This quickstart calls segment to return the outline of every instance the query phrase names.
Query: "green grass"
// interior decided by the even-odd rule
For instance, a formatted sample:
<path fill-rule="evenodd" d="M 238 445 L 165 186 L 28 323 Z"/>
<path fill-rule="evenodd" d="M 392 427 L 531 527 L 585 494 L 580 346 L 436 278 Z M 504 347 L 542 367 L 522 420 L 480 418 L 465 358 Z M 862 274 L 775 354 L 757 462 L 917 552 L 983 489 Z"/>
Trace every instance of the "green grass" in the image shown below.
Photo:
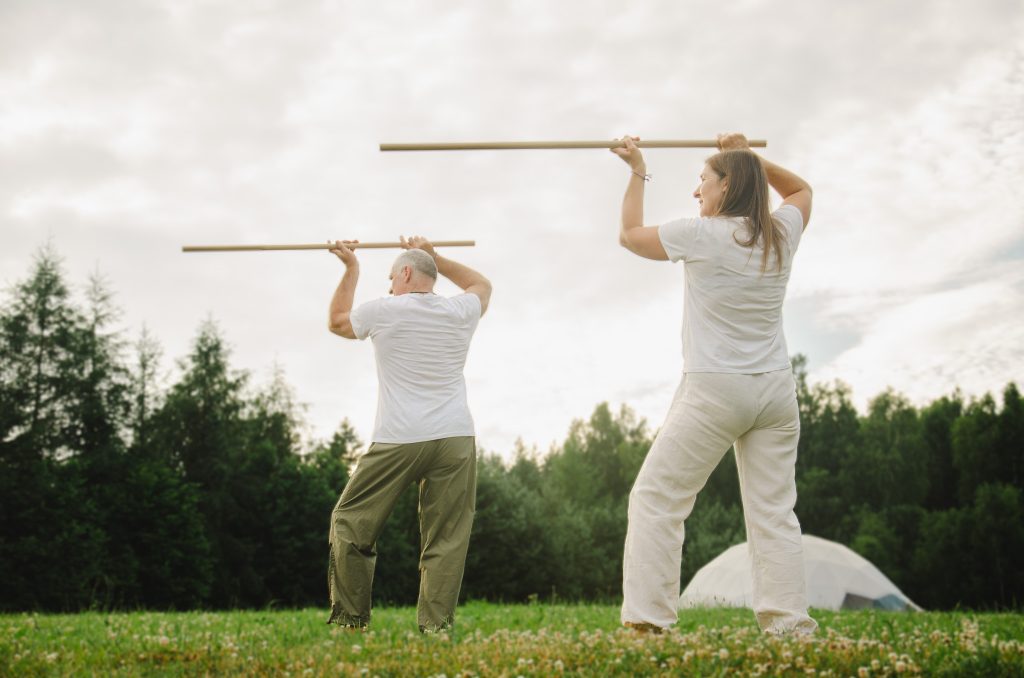
<path fill-rule="evenodd" d="M 500 605 L 474 602 L 459 608 L 456 628 L 449 634 L 422 636 L 416 631 L 415 611 L 410 608 L 377 609 L 369 632 L 355 632 L 325 625 L 327 610 L 158 613 L 85 613 L 73 615 L 0 615 L 0 675 L 205 675 L 447 675 L 513 676 L 522 675 L 833 675 L 1024 676 L 1024 614 L 815 612 L 822 629 L 813 639 L 772 638 L 759 633 L 750 610 L 685 611 L 673 631 L 660 637 L 639 635 L 619 628 L 617 607 L 608 605 Z"/>

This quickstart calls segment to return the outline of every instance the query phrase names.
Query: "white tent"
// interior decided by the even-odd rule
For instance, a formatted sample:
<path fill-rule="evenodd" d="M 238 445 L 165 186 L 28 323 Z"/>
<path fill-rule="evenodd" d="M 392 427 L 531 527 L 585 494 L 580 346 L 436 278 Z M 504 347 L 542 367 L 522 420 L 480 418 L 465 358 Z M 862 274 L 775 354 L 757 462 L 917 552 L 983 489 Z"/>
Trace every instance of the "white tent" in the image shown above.
<path fill-rule="evenodd" d="M 868 608 L 895 610 L 921 609 L 906 596 L 872 563 L 841 544 L 809 535 L 803 535 L 803 549 L 809 606 L 833 610 Z M 705 607 L 752 607 L 752 586 L 751 563 L 746 542 L 729 548 L 698 571 L 684 591 L 679 602 L 680 608 Z"/>

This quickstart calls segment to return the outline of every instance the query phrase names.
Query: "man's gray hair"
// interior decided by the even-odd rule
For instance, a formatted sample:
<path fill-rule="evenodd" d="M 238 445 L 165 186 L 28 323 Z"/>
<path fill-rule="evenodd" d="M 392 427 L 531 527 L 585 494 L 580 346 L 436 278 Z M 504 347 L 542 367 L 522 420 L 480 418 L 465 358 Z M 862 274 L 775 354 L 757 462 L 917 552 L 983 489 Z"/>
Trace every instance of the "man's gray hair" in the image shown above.
<path fill-rule="evenodd" d="M 403 252 L 396 258 L 392 268 L 392 273 L 395 274 L 405 266 L 409 266 L 414 271 L 427 276 L 432 280 L 436 280 L 438 275 L 436 263 L 433 257 L 423 250 L 417 249 L 411 249 Z"/>

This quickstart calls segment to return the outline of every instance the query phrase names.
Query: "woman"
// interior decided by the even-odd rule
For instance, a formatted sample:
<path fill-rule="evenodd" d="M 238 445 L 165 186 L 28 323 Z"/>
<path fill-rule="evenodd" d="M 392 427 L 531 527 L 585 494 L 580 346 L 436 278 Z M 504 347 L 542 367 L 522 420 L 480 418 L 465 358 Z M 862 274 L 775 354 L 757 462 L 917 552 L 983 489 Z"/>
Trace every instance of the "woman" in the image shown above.
<path fill-rule="evenodd" d="M 793 509 L 796 502 L 795 465 L 800 428 L 795 387 L 782 327 L 782 306 L 793 257 L 811 213 L 812 188 L 796 175 L 754 155 L 742 134 L 719 136 L 720 153 L 708 158 L 693 196 L 699 201 L 700 216 L 647 227 L 643 225 L 644 183 L 650 178 L 635 137 L 623 137 L 624 147 L 611 149 L 630 166 L 631 174 L 623 202 L 620 243 L 635 254 L 650 259 L 686 262 L 683 332 L 684 374 L 665 421 L 643 464 L 630 495 L 623 572 L 624 600 L 621 619 L 627 627 L 657 632 L 676 623 L 684 526 L 699 492 L 730 446 L 734 446 L 753 572 L 753 607 L 760 627 L 770 633 L 812 633 L 818 626 L 807 614 L 800 526 Z M 784 197 L 783 205 L 773 213 L 769 209 L 769 185 Z"/>

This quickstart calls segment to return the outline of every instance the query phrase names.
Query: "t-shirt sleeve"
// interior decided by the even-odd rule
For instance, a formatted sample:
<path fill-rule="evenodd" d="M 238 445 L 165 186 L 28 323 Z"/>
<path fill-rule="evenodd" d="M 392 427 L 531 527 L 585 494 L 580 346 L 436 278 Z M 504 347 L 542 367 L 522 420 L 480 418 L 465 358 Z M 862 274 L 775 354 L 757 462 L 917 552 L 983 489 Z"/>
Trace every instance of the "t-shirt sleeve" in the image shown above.
<path fill-rule="evenodd" d="M 686 261 L 695 255 L 699 223 L 699 219 L 689 218 L 682 218 L 664 223 L 658 227 L 658 234 L 664 249 L 672 263 L 681 260 Z"/>
<path fill-rule="evenodd" d="M 804 227 L 802 214 L 797 206 L 791 205 L 783 205 L 773 213 L 773 217 L 779 221 L 784 230 L 792 252 L 795 253 L 802 237 Z"/>
<path fill-rule="evenodd" d="M 350 314 L 350 322 L 354 333 L 358 339 L 365 340 L 373 331 L 376 327 L 379 321 L 383 304 L 381 299 L 365 303 L 354 309 Z"/>
<path fill-rule="evenodd" d="M 482 314 L 482 304 L 479 296 L 473 293 L 464 293 L 451 298 L 450 300 L 460 320 L 467 325 L 475 325 L 479 320 Z"/>

